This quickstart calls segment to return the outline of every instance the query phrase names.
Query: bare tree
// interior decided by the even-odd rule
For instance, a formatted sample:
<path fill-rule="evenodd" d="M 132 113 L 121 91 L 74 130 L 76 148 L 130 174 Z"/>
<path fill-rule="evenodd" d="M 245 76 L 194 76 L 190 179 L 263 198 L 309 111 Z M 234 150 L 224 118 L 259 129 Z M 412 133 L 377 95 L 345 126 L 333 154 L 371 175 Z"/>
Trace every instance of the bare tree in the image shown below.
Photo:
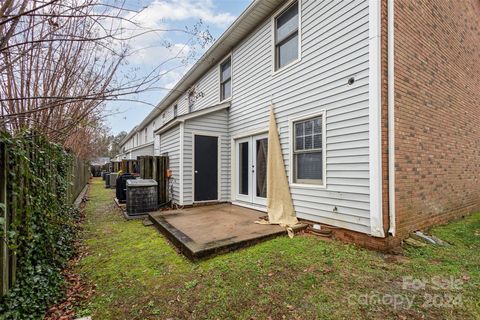
<path fill-rule="evenodd" d="M 104 109 L 106 101 L 131 99 L 132 94 L 161 89 L 158 85 L 159 79 L 168 73 L 168 61 L 163 61 L 147 75 L 129 75 L 121 78 L 119 71 L 125 64 L 128 56 L 135 53 L 128 44 L 131 40 L 151 32 L 182 32 L 188 34 L 200 44 L 204 45 L 212 41 L 212 37 L 201 22 L 190 29 L 172 30 L 147 29 L 137 23 L 131 18 L 142 11 L 126 8 L 124 1 L 114 0 L 109 1 L 95 0 L 5 0 L 0 6 L 0 128 L 14 133 L 26 129 L 34 129 L 48 136 L 51 140 L 62 143 L 80 155 L 87 157 L 94 154 L 93 141 L 104 133 L 103 120 L 105 116 Z"/>

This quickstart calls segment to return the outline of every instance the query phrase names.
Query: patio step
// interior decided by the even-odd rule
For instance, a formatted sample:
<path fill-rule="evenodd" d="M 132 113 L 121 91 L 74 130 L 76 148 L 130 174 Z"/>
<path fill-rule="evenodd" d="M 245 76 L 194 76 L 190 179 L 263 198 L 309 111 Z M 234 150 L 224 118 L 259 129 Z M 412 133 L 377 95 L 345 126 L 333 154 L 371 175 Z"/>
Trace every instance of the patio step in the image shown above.
<path fill-rule="evenodd" d="M 245 247 L 279 236 L 287 234 L 287 230 L 277 225 L 261 225 L 253 223 L 262 214 L 258 211 L 226 204 L 204 207 L 188 208 L 188 209 L 157 212 L 149 214 L 150 219 L 159 232 L 169 239 L 185 256 L 192 260 L 198 260 Z M 293 227 L 294 232 L 298 233 L 306 228 L 307 224 L 300 224 Z"/>

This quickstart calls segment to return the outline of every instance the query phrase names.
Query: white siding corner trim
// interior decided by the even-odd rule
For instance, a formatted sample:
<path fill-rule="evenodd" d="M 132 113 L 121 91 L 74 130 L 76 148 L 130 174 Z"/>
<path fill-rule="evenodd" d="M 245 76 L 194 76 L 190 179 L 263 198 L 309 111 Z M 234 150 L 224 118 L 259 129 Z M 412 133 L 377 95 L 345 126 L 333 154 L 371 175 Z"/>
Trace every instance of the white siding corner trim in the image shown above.
<path fill-rule="evenodd" d="M 179 170 L 180 182 L 180 191 L 179 195 L 180 201 L 180 205 L 184 205 L 184 185 L 183 187 L 184 181 L 184 175 L 183 171 L 184 167 L 184 145 L 183 141 L 184 133 L 184 122 L 181 122 L 179 126 L 180 128 L 179 140 L 180 144 L 180 166 Z"/>
<path fill-rule="evenodd" d="M 383 226 L 382 197 L 382 167 L 381 144 L 381 0 L 371 0 L 369 3 L 369 140 L 370 150 L 369 154 L 370 164 L 370 209 L 371 235 L 377 237 L 385 237 Z"/>

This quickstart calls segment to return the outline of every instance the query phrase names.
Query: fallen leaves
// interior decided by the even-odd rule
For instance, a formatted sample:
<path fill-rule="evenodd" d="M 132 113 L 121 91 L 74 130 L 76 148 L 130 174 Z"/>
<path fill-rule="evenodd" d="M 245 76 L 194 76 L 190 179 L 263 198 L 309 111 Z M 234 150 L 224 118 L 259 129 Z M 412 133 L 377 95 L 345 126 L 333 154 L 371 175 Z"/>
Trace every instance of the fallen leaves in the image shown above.
<path fill-rule="evenodd" d="M 66 284 L 65 288 L 66 290 L 65 299 L 50 308 L 47 312 L 44 319 L 47 320 L 71 320 L 75 319 L 75 307 L 79 305 L 81 301 L 87 300 L 94 294 L 95 290 L 94 286 L 86 283 L 82 279 L 80 275 L 75 273 L 74 269 L 81 259 L 87 255 L 86 249 L 80 241 L 75 241 L 76 254 L 68 263 L 66 268 L 62 271 Z M 82 217 L 80 223 L 84 220 L 85 216 L 82 207 Z"/>

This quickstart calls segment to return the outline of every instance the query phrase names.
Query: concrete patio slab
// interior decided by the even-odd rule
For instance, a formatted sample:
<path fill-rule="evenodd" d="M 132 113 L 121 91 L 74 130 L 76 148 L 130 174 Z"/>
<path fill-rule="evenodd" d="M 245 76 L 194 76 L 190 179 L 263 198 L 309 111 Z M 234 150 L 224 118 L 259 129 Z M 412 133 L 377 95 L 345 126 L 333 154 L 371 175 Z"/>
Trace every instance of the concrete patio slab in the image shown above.
<path fill-rule="evenodd" d="M 276 236 L 287 234 L 285 229 L 277 225 L 266 225 L 253 223 L 266 213 L 229 204 L 219 204 L 195 207 L 185 209 L 159 212 L 149 214 L 150 219 L 160 232 L 179 248 L 181 252 L 191 260 L 195 260 L 245 247 Z M 304 229 L 307 225 L 298 225 L 293 229 L 297 231 Z"/>

